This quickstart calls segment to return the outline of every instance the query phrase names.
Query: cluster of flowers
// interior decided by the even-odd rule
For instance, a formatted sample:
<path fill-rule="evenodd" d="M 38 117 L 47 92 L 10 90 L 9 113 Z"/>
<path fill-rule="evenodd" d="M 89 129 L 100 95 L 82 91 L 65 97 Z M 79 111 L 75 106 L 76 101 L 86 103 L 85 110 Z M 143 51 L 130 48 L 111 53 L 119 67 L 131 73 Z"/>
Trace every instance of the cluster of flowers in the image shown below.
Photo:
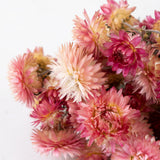
<path fill-rule="evenodd" d="M 74 20 L 73 35 L 73 42 L 62 45 L 54 58 L 48 55 L 44 55 L 42 48 L 38 47 L 33 51 L 28 50 L 27 53 L 18 56 L 12 60 L 9 69 L 9 79 L 11 87 L 15 95 L 16 99 L 24 103 L 31 108 L 31 116 L 33 120 L 34 127 L 32 137 L 32 142 L 41 153 L 52 153 L 56 155 L 65 157 L 65 159 L 88 160 L 160 160 L 160 12 L 155 10 L 155 17 L 147 16 L 145 20 L 141 21 L 132 16 L 135 7 L 129 8 L 127 1 L 122 0 L 118 3 L 113 0 L 107 0 L 106 4 L 102 5 L 100 10 L 96 12 L 90 20 L 86 10 L 84 10 L 84 20 L 77 16 Z"/>

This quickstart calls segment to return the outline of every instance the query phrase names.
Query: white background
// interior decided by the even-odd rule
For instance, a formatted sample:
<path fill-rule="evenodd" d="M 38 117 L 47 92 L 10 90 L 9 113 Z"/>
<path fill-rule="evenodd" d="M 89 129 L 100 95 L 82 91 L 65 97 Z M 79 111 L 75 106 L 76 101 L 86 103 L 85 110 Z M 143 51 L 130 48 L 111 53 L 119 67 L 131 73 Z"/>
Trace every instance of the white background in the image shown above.
<path fill-rule="evenodd" d="M 82 13 L 84 8 L 86 9 L 90 16 L 103 4 L 106 3 L 106 0 L 0 0 L 0 70 L 0 160 L 54 160 L 58 159 L 51 156 L 40 155 L 40 154 L 35 152 L 34 148 L 32 146 L 30 139 L 32 128 L 31 124 L 32 120 L 29 118 L 30 110 L 23 105 L 15 101 L 11 92 L 8 85 L 7 74 L 8 69 L 8 65 L 11 59 L 19 54 L 23 54 L 28 48 L 33 50 L 35 46 L 43 46 L 45 54 L 53 55 L 61 44 L 72 40 L 71 32 L 73 24 L 73 20 L 76 14 L 82 17 Z M 137 18 L 143 19 L 147 15 L 153 15 L 155 9 L 160 10 L 160 0 L 128 0 L 130 6 L 136 6 L 137 8 L 134 14 Z"/>

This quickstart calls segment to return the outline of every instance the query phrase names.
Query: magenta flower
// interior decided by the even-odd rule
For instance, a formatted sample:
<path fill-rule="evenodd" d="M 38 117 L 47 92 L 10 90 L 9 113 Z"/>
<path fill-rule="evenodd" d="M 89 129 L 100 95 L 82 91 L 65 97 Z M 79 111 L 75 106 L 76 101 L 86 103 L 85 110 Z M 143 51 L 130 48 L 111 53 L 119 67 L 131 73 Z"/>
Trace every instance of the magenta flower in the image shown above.
<path fill-rule="evenodd" d="M 112 34 L 110 40 L 111 38 L 111 42 L 107 42 L 103 45 L 107 48 L 106 49 L 103 53 L 107 58 L 108 56 L 108 61 L 107 65 L 112 66 L 112 70 L 117 72 L 116 73 L 118 74 L 122 72 L 124 77 L 126 77 L 127 76 L 129 72 L 134 75 L 135 75 L 136 72 L 138 67 L 143 68 L 144 66 L 142 59 L 142 57 L 146 57 L 147 55 L 147 54 L 143 48 L 143 46 L 141 43 L 141 37 L 138 35 L 137 35 L 133 37 L 129 36 L 125 31 L 121 30 L 119 33 L 119 36 L 117 35 Z"/>

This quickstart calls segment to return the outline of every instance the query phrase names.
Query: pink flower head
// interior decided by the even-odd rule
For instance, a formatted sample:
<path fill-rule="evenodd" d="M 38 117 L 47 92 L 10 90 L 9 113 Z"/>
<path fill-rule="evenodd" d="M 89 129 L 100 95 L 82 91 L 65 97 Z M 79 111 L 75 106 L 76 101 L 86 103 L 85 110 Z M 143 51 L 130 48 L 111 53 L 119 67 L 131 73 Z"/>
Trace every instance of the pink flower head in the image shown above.
<path fill-rule="evenodd" d="M 86 146 L 83 150 L 81 154 L 81 156 L 77 157 L 77 159 L 75 160 L 108 160 L 107 156 L 105 154 L 102 149 L 95 144 L 94 142 L 91 146 Z"/>
<path fill-rule="evenodd" d="M 155 15 L 155 19 L 150 16 L 145 17 L 147 18 L 141 23 L 147 27 L 147 29 L 153 29 L 155 23 L 157 23 L 160 19 L 160 11 L 156 11 L 156 9 L 154 13 Z"/>
<path fill-rule="evenodd" d="M 149 117 L 142 115 L 136 119 L 134 119 L 131 123 L 130 127 L 129 128 L 129 135 L 128 133 L 129 137 L 131 135 L 142 136 L 149 135 L 153 135 L 153 132 L 151 128 L 150 129 L 151 125 L 151 124 L 148 123 L 147 118 Z"/>
<path fill-rule="evenodd" d="M 139 90 L 140 90 L 139 92 L 140 94 L 145 96 L 147 100 L 152 100 L 154 102 L 158 101 L 157 100 L 157 94 L 156 89 L 160 87 L 157 86 L 157 81 L 155 79 L 154 75 L 150 72 L 148 71 L 150 70 L 145 70 L 138 72 L 135 77 L 134 79 L 135 91 L 135 92 Z"/>
<path fill-rule="evenodd" d="M 60 98 L 66 97 L 66 100 L 72 99 L 76 102 L 78 102 L 88 98 L 90 96 L 88 95 L 93 95 L 93 91 L 102 87 L 100 86 L 105 82 L 106 78 L 104 78 L 105 72 L 104 74 L 101 70 L 101 64 L 96 62 L 92 56 L 93 55 L 88 55 L 86 54 L 86 50 L 77 45 L 73 46 L 74 45 L 70 43 L 67 45 L 62 45 L 61 50 L 60 48 L 59 53 L 57 56 L 57 61 L 52 65 L 50 65 L 52 73 L 50 74 L 50 78 L 56 78 L 59 83 L 58 86 L 60 88 L 59 93 L 60 91 Z"/>
<path fill-rule="evenodd" d="M 130 73 L 134 75 L 135 75 L 136 72 L 138 67 L 143 68 L 144 66 L 143 62 L 142 61 L 142 57 L 146 57 L 147 55 L 147 54 L 143 48 L 141 48 L 141 38 L 139 35 L 133 36 L 135 37 L 130 37 L 125 31 L 121 30 L 119 33 L 119 36 L 113 34 L 112 36 L 111 34 L 111 42 L 107 42 L 103 45 L 107 48 L 103 53 L 107 58 L 108 56 L 108 63 L 106 63 L 110 66 L 112 66 L 112 70 L 114 71 L 118 74 L 122 72 L 124 77 L 125 77 Z"/>
<path fill-rule="evenodd" d="M 99 11 L 95 12 L 95 13 L 91 21 L 85 9 L 84 12 L 85 20 L 82 19 L 77 16 L 76 17 L 75 21 L 74 19 L 73 37 L 76 42 L 81 46 L 85 48 L 86 48 L 87 52 L 92 53 L 93 53 L 96 58 L 99 58 L 100 54 L 100 48 L 103 47 L 103 43 L 107 41 L 105 40 L 108 40 L 107 34 L 108 30 L 106 25 L 106 21 L 104 19 L 102 15 L 100 15 Z"/>
<path fill-rule="evenodd" d="M 85 146 L 85 140 L 79 137 L 80 136 L 76 134 L 73 129 L 69 129 L 65 130 L 55 131 L 50 129 L 48 130 L 34 130 L 34 132 L 32 136 L 32 141 L 33 143 L 36 147 L 39 152 L 43 153 L 47 153 L 51 152 L 52 154 L 57 156 L 61 156 L 65 157 L 66 160 L 68 156 L 72 157 L 81 155 L 81 152 Z"/>
<path fill-rule="evenodd" d="M 32 54 L 30 53 L 26 54 L 22 55 L 24 56 L 17 56 L 17 58 L 12 60 L 10 65 L 9 68 L 9 73 L 8 75 L 10 84 L 16 99 L 22 102 L 28 104 L 26 105 L 31 106 L 34 101 L 35 95 L 36 94 L 38 94 L 42 87 L 42 81 L 41 77 L 38 76 L 37 72 L 38 66 Z"/>
<path fill-rule="evenodd" d="M 147 16 L 145 20 L 139 25 L 143 26 L 146 26 L 147 29 L 151 29 L 155 30 L 160 31 L 160 11 L 156 11 L 155 9 L 154 15 L 155 13 L 155 18 L 150 17 L 152 16 Z M 156 33 L 152 33 L 151 37 L 152 35 L 156 41 L 156 42 L 160 43 L 160 34 Z"/>
<path fill-rule="evenodd" d="M 105 18 L 107 22 L 107 23 L 111 28 L 111 29 L 115 31 L 119 31 L 121 29 L 125 27 L 122 22 L 126 22 L 130 24 L 131 25 L 133 25 L 137 20 L 132 17 L 134 16 L 131 16 L 131 14 L 135 9 L 135 7 L 129 8 L 127 7 L 129 6 L 126 0 L 120 0 L 120 1 L 118 4 L 116 1 L 112 0 L 107 0 L 107 4 L 105 4 L 101 7 L 102 13 L 102 14 Z"/>
<path fill-rule="evenodd" d="M 51 128 L 55 128 L 59 127 L 60 124 L 62 128 L 64 128 L 68 125 L 69 121 L 68 107 L 66 102 L 64 100 L 60 100 L 58 96 L 58 91 L 57 91 L 53 89 L 47 92 L 48 94 L 45 93 L 45 96 L 43 92 L 43 97 L 42 99 L 37 106 L 33 108 L 33 111 L 30 116 L 35 119 L 34 124 L 37 125 L 41 123 L 42 124 L 41 128 L 49 127 Z M 47 95 L 50 95 L 48 98 Z"/>
<path fill-rule="evenodd" d="M 116 152 L 112 154 L 111 160 L 159 160 L 160 158 L 160 141 L 155 141 L 155 138 L 153 137 L 145 136 L 135 137 L 137 136 L 132 136 L 126 141 L 125 141 L 123 146 L 117 147 Z"/>
<path fill-rule="evenodd" d="M 117 92 L 115 88 L 111 88 L 110 90 L 106 92 L 103 88 L 100 96 L 94 95 L 94 98 L 90 98 L 86 103 L 79 103 L 80 108 L 81 109 L 77 111 L 77 121 L 80 125 L 77 130 L 81 132 L 81 136 L 84 137 L 89 138 L 89 145 L 91 145 L 95 140 L 98 145 L 102 145 L 104 141 L 106 143 L 110 142 L 117 141 L 125 136 L 128 132 L 129 127 L 131 121 L 140 116 L 140 114 L 138 110 L 134 110 L 129 108 L 128 101 L 129 103 L 129 97 L 123 97 L 122 92 L 122 90 L 121 90 Z"/>

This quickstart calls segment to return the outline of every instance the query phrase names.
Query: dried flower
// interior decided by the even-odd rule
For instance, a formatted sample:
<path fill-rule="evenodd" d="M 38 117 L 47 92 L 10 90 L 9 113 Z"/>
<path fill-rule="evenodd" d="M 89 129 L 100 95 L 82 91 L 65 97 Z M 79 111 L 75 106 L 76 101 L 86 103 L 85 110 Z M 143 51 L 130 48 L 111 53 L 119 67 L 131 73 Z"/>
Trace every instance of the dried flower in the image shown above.
<path fill-rule="evenodd" d="M 106 156 L 105 154 L 101 148 L 99 147 L 94 143 L 90 146 L 86 146 L 83 150 L 81 154 L 81 156 L 80 156 L 75 160 L 108 160 L 107 154 Z"/>
<path fill-rule="evenodd" d="M 58 94 L 59 94 L 57 90 L 51 89 L 46 92 L 45 92 L 40 96 L 43 97 L 38 104 L 34 107 L 32 112 L 30 116 L 35 119 L 34 122 L 35 125 L 37 125 L 41 123 L 41 128 L 44 128 L 49 126 L 51 128 L 59 128 L 57 127 L 65 128 L 68 124 L 69 126 L 69 120 L 68 107 L 66 101 L 63 100 L 65 99 L 60 100 Z M 48 95 L 50 96 L 47 96 Z"/>
<path fill-rule="evenodd" d="M 76 19 L 74 21 L 73 35 L 73 39 L 81 46 L 86 48 L 87 52 L 94 54 L 95 57 L 98 58 L 101 56 L 100 49 L 103 48 L 103 43 L 107 41 L 108 39 L 107 35 L 109 31 L 106 25 L 106 21 L 105 21 L 103 16 L 101 15 L 100 15 L 99 11 L 95 12 L 95 13 L 92 19 L 89 18 L 87 13 L 85 9 L 84 12 L 85 20 L 83 20 L 77 16 L 76 15 Z"/>
<path fill-rule="evenodd" d="M 125 31 L 121 30 L 119 33 L 119 36 L 112 34 L 110 40 L 111 38 L 111 42 L 107 42 L 103 45 L 107 48 L 106 49 L 103 53 L 107 58 L 108 56 L 108 65 L 111 66 L 112 66 L 112 70 L 117 72 L 116 73 L 118 74 L 122 72 L 124 77 L 126 77 L 127 76 L 129 72 L 134 75 L 135 75 L 136 72 L 138 67 L 143 68 L 144 66 L 143 62 L 142 61 L 142 57 L 146 57 L 147 55 L 147 54 L 141 45 L 141 37 L 138 35 L 137 35 L 133 37 L 129 36 Z"/>
<path fill-rule="evenodd" d="M 126 26 L 123 25 L 123 22 L 127 22 L 128 24 L 133 25 L 137 23 L 137 21 L 132 15 L 131 17 L 131 13 L 135 10 L 135 7 L 129 8 L 128 9 L 128 4 L 126 0 L 120 0 L 119 5 L 116 1 L 112 0 L 107 0 L 107 2 L 109 3 L 105 4 L 101 7 L 102 13 L 104 16 L 106 20 L 108 25 L 110 26 L 111 30 L 116 31 L 116 32 L 120 30 L 121 29 L 125 29 Z"/>
<path fill-rule="evenodd" d="M 81 154 L 81 150 L 85 147 L 85 140 L 79 137 L 80 136 L 76 134 L 73 129 L 69 129 L 65 130 L 55 131 L 51 129 L 47 130 L 34 130 L 32 137 L 33 146 L 34 144 L 37 148 L 37 152 L 38 151 L 42 153 L 47 153 L 51 152 L 54 155 L 59 156 L 63 156 L 66 160 L 68 156 L 69 156 L 73 158 L 74 156 L 78 156 Z"/>
<path fill-rule="evenodd" d="M 113 141 L 117 141 L 128 134 L 128 130 L 130 126 L 130 122 L 138 117 L 139 117 L 140 114 L 138 110 L 134 110 L 129 108 L 128 101 L 129 103 L 129 97 L 123 97 L 121 89 L 118 93 L 115 88 L 112 88 L 107 92 L 103 89 L 100 96 L 94 95 L 94 98 L 90 98 L 86 103 L 79 103 L 81 109 L 77 111 L 77 120 L 80 125 L 78 129 L 81 133 L 81 136 L 84 137 L 89 138 L 89 145 L 91 145 L 94 141 L 99 145 L 103 144 L 103 142 L 107 143 Z"/>
<path fill-rule="evenodd" d="M 12 60 L 10 65 L 9 68 L 9 72 L 8 77 L 9 75 L 9 80 L 12 90 L 15 95 L 16 100 L 18 100 L 22 102 L 28 104 L 26 105 L 30 106 L 33 104 L 35 96 L 35 94 L 37 94 L 41 91 L 42 85 L 42 81 L 41 77 L 38 76 L 37 71 L 38 67 L 36 62 L 32 54 L 31 53 L 27 53 L 22 56 L 17 56 L 17 58 Z"/>
<path fill-rule="evenodd" d="M 52 74 L 49 76 L 55 78 L 59 81 L 59 87 L 60 97 L 62 98 L 66 96 L 66 99 L 72 99 L 77 102 L 81 101 L 88 98 L 89 95 L 92 95 L 93 90 L 101 88 L 101 86 L 105 81 L 104 74 L 101 70 L 101 64 L 96 62 L 92 56 L 93 55 L 87 55 L 85 49 L 78 46 L 73 46 L 72 44 L 68 44 L 68 45 L 61 46 L 63 47 L 59 50 L 59 54 L 57 56 L 57 62 L 49 67 L 51 67 Z"/>
<path fill-rule="evenodd" d="M 154 137 L 144 136 L 139 137 L 131 136 L 133 137 L 128 137 L 130 138 L 126 141 L 125 141 L 123 146 L 117 147 L 116 152 L 112 154 L 111 160 L 159 160 L 160 158 L 160 141 L 155 141 L 155 139 Z"/>

